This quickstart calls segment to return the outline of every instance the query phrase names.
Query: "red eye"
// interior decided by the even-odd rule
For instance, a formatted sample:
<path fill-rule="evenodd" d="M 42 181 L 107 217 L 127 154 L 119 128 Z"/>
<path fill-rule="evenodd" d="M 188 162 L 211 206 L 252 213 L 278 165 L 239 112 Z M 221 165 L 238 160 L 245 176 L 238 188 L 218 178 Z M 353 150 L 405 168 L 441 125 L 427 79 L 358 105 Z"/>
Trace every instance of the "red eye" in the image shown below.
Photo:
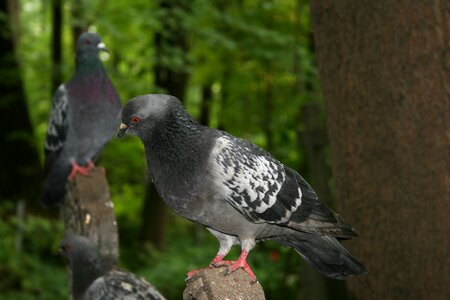
<path fill-rule="evenodd" d="M 132 117 L 131 120 L 132 123 L 137 123 L 141 121 L 142 120 L 138 117 Z"/>

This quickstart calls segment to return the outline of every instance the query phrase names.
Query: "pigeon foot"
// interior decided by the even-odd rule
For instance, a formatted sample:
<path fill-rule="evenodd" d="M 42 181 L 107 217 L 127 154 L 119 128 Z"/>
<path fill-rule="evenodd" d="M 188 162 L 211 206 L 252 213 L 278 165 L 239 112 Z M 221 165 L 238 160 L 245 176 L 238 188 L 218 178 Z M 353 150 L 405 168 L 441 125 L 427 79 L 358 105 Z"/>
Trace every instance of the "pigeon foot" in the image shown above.
<path fill-rule="evenodd" d="M 235 264 L 235 261 L 225 260 L 220 260 L 222 261 L 218 261 L 210 264 L 210 267 L 214 267 L 216 268 L 224 266 L 231 266 L 234 262 Z"/>
<path fill-rule="evenodd" d="M 194 275 L 200 271 L 212 268 L 214 268 L 226 265 L 231 265 L 232 263 L 232 261 L 227 261 L 223 260 L 224 256 L 225 255 L 216 255 L 209 265 L 208 267 L 190 271 L 186 275 L 186 281 L 190 280 Z"/>
<path fill-rule="evenodd" d="M 85 176 L 89 175 L 90 171 L 95 167 L 95 165 L 90 159 L 87 163 L 87 167 L 83 167 L 79 165 L 73 160 L 72 163 L 72 169 L 70 175 L 68 176 L 68 180 L 72 180 L 74 179 L 76 174 L 78 173 L 83 175 Z"/>
<path fill-rule="evenodd" d="M 232 264 L 233 262 L 234 261 L 230 261 L 224 260 L 223 259 L 225 255 L 216 255 L 209 265 L 210 268 L 215 267 L 227 266 Z"/>
<path fill-rule="evenodd" d="M 211 267 L 206 267 L 208 268 L 203 268 L 195 270 L 193 270 L 189 272 L 186 274 L 186 278 L 185 280 L 186 282 L 190 280 L 195 274 L 199 272 L 210 268 Z"/>
<path fill-rule="evenodd" d="M 246 260 L 248 253 L 247 251 L 243 250 L 241 253 L 240 257 L 228 267 L 226 276 L 227 275 L 235 271 L 240 268 L 243 268 L 249 275 L 256 284 L 257 280 L 257 279 L 254 273 L 248 264 Z"/>

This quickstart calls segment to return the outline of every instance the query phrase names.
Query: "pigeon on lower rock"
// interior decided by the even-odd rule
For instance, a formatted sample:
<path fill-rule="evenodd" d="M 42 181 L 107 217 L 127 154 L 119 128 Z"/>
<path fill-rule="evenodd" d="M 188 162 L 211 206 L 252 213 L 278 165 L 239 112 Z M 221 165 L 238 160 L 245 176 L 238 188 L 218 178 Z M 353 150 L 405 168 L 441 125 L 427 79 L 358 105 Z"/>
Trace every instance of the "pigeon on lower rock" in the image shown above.
<path fill-rule="evenodd" d="M 107 50 L 98 35 L 93 33 L 82 33 L 76 42 L 76 69 L 74 75 L 68 82 L 61 85 L 54 94 L 52 109 L 49 121 L 45 145 L 45 177 L 41 202 L 48 206 L 61 204 L 64 198 L 67 179 L 73 179 L 76 173 L 87 175 L 94 166 L 93 160 L 110 139 L 114 137 L 120 122 L 121 101 L 112 83 L 109 79 L 99 57 L 99 51 Z"/>
<path fill-rule="evenodd" d="M 138 136 L 144 144 L 151 177 L 162 199 L 178 214 L 190 220 L 204 225 L 220 241 L 220 248 L 210 267 L 228 265 L 229 273 L 241 267 L 256 281 L 256 277 L 246 261 L 247 256 L 258 241 L 273 240 L 284 246 L 294 248 L 312 267 L 328 277 L 340 279 L 355 275 L 366 273 L 367 269 L 348 252 L 338 240 L 351 238 L 358 235 L 352 227 L 341 217 L 326 206 L 317 196 L 309 184 L 295 171 L 279 162 L 267 152 L 254 144 L 221 131 L 203 126 L 194 121 L 177 98 L 167 95 L 145 95 L 131 99 L 122 109 L 122 122 L 118 136 L 122 137 L 125 133 Z M 227 261 L 223 260 L 233 245 L 241 245 L 241 253 L 237 261 Z M 188 279 L 196 272 L 188 272 Z"/>
<path fill-rule="evenodd" d="M 151 300 L 163 300 L 165 299 L 155 288 L 142 278 L 139 278 L 131 273 L 114 268 L 114 263 L 107 259 L 101 256 L 99 251 L 95 244 L 90 240 L 82 236 L 77 235 L 73 235 L 63 240 L 59 249 L 59 253 L 69 259 L 72 276 L 72 290 L 73 300 L 117 300 L 121 299 L 126 300 L 130 299 Z"/>

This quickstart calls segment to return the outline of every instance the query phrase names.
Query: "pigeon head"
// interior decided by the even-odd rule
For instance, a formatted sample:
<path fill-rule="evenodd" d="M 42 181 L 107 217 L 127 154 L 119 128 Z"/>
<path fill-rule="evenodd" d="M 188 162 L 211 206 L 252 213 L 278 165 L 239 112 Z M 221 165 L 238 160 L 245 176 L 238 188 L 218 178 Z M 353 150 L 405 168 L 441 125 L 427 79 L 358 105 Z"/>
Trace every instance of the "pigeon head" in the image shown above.
<path fill-rule="evenodd" d="M 136 135 L 142 138 L 147 134 L 151 132 L 177 112 L 182 112 L 186 113 L 180 101 L 175 97 L 169 95 L 159 94 L 146 94 L 148 95 L 139 96 L 132 99 L 126 104 L 122 110 L 122 124 L 120 125 L 120 129 L 118 133 L 118 137 L 121 137 L 126 134 L 132 135 Z"/>
<path fill-rule="evenodd" d="M 76 43 L 77 59 L 79 61 L 84 61 L 93 59 L 98 60 L 98 55 L 99 51 L 104 51 L 108 52 L 108 51 L 104 44 L 101 40 L 100 36 L 94 33 L 86 32 L 81 34 L 78 38 Z"/>
<path fill-rule="evenodd" d="M 95 244 L 90 240 L 82 236 L 76 235 L 71 235 L 63 240 L 60 246 L 59 253 L 69 259 L 72 275 L 72 290 L 75 300 L 83 299 L 83 295 L 93 281 L 107 272 L 112 268 L 112 264 L 107 264 L 104 260 Z"/>
<path fill-rule="evenodd" d="M 99 259 L 100 254 L 95 244 L 90 240 L 82 236 L 76 235 L 72 235 L 62 240 L 58 253 L 67 258 L 72 263 L 77 263 L 89 261 L 93 262 Z"/>

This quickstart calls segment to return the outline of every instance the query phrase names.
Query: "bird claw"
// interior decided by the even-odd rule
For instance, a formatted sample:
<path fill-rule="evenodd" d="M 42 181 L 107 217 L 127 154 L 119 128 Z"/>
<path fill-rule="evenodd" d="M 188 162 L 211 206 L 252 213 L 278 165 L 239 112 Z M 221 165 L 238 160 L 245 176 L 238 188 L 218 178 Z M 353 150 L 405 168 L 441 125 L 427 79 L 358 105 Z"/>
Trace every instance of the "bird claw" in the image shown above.
<path fill-rule="evenodd" d="M 208 269 L 210 267 L 206 268 L 205 268 L 194 270 L 191 271 L 186 274 L 185 282 L 186 282 L 193 278 L 198 272 Z"/>
<path fill-rule="evenodd" d="M 229 266 L 233 264 L 234 262 L 235 261 L 224 260 L 220 260 L 222 261 L 212 262 L 210 265 L 210 267 L 218 268 L 219 267 L 225 266 Z"/>
<path fill-rule="evenodd" d="M 191 271 L 186 274 L 187 275 L 185 281 L 189 281 L 194 275 L 200 271 L 210 268 L 217 268 L 225 266 L 229 266 L 225 270 L 224 276 L 228 275 L 240 268 L 244 269 L 249 275 L 253 280 L 249 283 L 253 285 L 258 282 L 253 272 L 247 262 L 246 259 L 248 252 L 243 250 L 240 257 L 235 261 L 223 260 L 224 255 L 217 255 L 211 262 L 207 268 L 200 269 Z"/>
<path fill-rule="evenodd" d="M 185 282 L 189 281 L 199 270 L 195 270 L 188 272 L 186 275 Z"/>
<path fill-rule="evenodd" d="M 75 177 L 77 173 L 82 174 L 80 175 L 88 176 L 90 172 L 94 167 L 95 169 L 95 164 L 90 160 L 89 160 L 86 167 L 83 167 L 79 165 L 74 161 L 72 161 L 72 169 L 70 175 L 68 176 L 68 180 L 72 181 Z"/>
<path fill-rule="evenodd" d="M 256 277 L 255 275 L 248 264 L 245 259 L 238 259 L 238 260 L 232 263 L 227 269 L 225 276 L 229 275 L 230 274 L 240 268 L 244 269 L 252 279 L 252 284 L 254 284 L 257 282 L 258 282 Z"/>

